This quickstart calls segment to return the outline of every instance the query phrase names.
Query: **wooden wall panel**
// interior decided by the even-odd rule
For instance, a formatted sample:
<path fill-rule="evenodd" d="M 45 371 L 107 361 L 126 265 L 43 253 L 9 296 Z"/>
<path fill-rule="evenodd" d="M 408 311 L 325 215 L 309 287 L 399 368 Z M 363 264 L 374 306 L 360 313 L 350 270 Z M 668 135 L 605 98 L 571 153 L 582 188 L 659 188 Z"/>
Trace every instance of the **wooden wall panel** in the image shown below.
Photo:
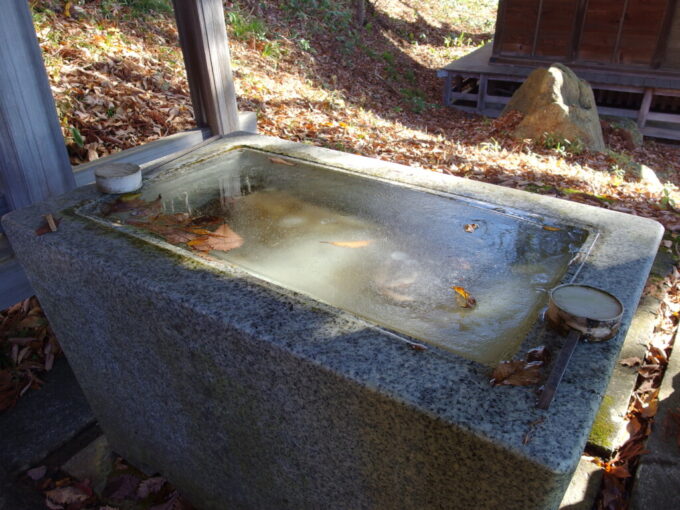
<path fill-rule="evenodd" d="M 612 61 L 618 37 L 620 22 L 625 5 L 625 1 L 599 0 L 589 0 L 586 11 L 581 39 L 578 49 L 578 60 L 585 62 L 596 62 L 607 63 Z"/>
<path fill-rule="evenodd" d="M 664 18 L 669 0 L 628 0 L 628 6 L 624 17 L 620 41 L 613 62 L 625 64 L 651 66 L 662 29 Z"/>
<path fill-rule="evenodd" d="M 666 69 L 672 69 L 680 72 L 680 2 L 676 2 L 674 13 L 668 40 L 664 62 L 662 67 Z"/>
<path fill-rule="evenodd" d="M 566 60 L 570 54 L 573 32 L 575 27 L 576 15 L 579 0 L 544 0 L 541 13 L 541 17 L 538 32 L 535 55 L 545 57 L 552 57 L 558 60 Z"/>
<path fill-rule="evenodd" d="M 538 13 L 540 0 L 505 0 L 504 4 L 503 15 L 503 19 L 499 19 L 499 23 L 502 24 L 501 40 L 497 44 L 497 52 L 502 55 L 515 56 L 530 56 L 532 51 L 535 30 L 538 17 Z"/>

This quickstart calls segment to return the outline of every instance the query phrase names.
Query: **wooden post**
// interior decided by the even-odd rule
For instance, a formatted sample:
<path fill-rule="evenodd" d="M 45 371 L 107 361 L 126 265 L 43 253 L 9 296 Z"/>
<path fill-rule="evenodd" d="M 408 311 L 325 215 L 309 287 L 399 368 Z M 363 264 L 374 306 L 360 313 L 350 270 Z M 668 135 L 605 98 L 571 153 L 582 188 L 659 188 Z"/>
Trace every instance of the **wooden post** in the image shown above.
<path fill-rule="evenodd" d="M 75 187 L 74 177 L 59 124 L 55 106 L 34 28 L 27 1 L 3 2 L 2 15 L 0 19 L 0 108 L 0 180 L 3 193 L 10 209 L 18 208 L 67 191 Z"/>
<path fill-rule="evenodd" d="M 209 127 L 213 135 L 221 135 L 238 130 L 238 115 L 235 91 L 232 77 L 223 5 L 222 0 L 173 0 L 174 10 L 190 88 L 195 118 L 199 127 Z"/>
<path fill-rule="evenodd" d="M 638 113 L 637 122 L 638 127 L 642 130 L 646 125 L 647 119 L 652 101 L 654 93 L 654 89 L 650 88 L 645 88 L 644 93 L 640 108 Z"/>
<path fill-rule="evenodd" d="M 477 109 L 478 113 L 483 114 L 486 107 L 486 100 L 488 81 L 488 76 L 483 74 L 480 77 L 478 84 L 478 88 Z"/>

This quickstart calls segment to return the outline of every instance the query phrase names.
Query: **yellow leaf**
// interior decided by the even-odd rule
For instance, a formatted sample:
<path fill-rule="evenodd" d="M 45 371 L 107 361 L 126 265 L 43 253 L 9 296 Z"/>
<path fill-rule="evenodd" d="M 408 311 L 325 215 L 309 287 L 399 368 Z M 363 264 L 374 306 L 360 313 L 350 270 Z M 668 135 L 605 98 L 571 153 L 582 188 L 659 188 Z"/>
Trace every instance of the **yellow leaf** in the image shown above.
<path fill-rule="evenodd" d="M 371 240 L 362 240 L 360 241 L 346 241 L 342 242 L 342 241 L 333 242 L 325 241 L 321 241 L 321 243 L 328 244 L 339 247 L 354 248 L 359 248 L 367 246 L 374 242 Z"/>
<path fill-rule="evenodd" d="M 543 227 L 544 230 L 549 231 L 559 231 L 562 230 L 558 227 L 551 226 L 545 225 Z"/>
<path fill-rule="evenodd" d="M 476 304 L 476 299 L 470 295 L 470 293 L 463 287 L 455 286 L 450 287 L 460 296 L 463 298 L 464 302 L 461 306 L 464 308 L 473 308 Z"/>

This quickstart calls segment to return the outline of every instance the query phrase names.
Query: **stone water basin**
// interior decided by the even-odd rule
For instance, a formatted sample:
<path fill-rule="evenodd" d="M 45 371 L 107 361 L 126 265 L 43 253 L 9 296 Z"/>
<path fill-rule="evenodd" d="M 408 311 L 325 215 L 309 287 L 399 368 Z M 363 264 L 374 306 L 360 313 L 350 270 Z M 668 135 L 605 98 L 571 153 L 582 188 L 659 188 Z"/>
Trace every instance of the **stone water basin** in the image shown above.
<path fill-rule="evenodd" d="M 201 249 L 196 237 L 183 239 L 153 226 L 143 207 L 107 209 L 113 201 L 87 186 L 53 201 L 9 214 L 2 221 L 106 435 L 120 453 L 167 476 L 201 508 L 556 508 L 578 460 L 660 239 L 662 228 L 651 220 L 266 137 L 244 135 L 223 138 L 169 163 L 147 177 L 136 204 L 153 204 L 153 217 L 180 218 L 184 229 L 195 218 L 211 218 L 210 229 L 226 224 L 238 240 L 227 250 Z M 621 331 L 611 342 L 579 346 L 549 411 L 535 410 L 535 387 L 491 387 L 490 367 L 543 343 L 557 349 L 561 341 L 546 331 L 540 317 L 550 287 L 572 281 L 597 286 L 617 295 L 626 308 Z M 34 231 L 46 210 L 63 218 L 57 233 L 36 237 Z M 452 287 L 465 288 L 477 302 L 468 307 Z"/>

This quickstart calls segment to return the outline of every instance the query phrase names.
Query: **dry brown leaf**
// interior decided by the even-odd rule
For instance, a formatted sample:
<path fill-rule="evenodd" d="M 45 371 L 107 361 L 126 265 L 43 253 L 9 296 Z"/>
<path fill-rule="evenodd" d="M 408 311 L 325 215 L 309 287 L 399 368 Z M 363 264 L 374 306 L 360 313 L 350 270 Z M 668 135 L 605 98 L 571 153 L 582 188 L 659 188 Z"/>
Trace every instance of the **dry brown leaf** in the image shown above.
<path fill-rule="evenodd" d="M 142 500 L 148 498 L 150 495 L 158 493 L 163 487 L 166 483 L 166 481 L 163 477 L 157 476 L 141 481 L 137 490 L 137 499 Z"/>
<path fill-rule="evenodd" d="M 620 360 L 619 363 L 623 366 L 630 367 L 634 367 L 639 365 L 643 362 L 642 361 L 639 357 L 628 357 L 630 358 L 625 358 Z"/>
<path fill-rule="evenodd" d="M 549 350 L 544 346 L 538 346 L 528 351 L 526 357 L 527 362 L 535 362 L 537 361 L 546 364 L 550 361 L 551 356 Z"/>
<path fill-rule="evenodd" d="M 339 247 L 352 248 L 360 248 L 368 246 L 373 243 L 373 240 L 362 240 L 358 241 L 336 241 L 332 242 L 326 241 L 320 241 L 324 244 L 329 244 L 333 246 Z"/>
<path fill-rule="evenodd" d="M 511 361 L 502 361 L 497 365 L 492 374 L 491 385 L 502 385 L 525 386 L 537 384 L 541 379 L 541 368 L 544 364 L 538 361 L 528 362 L 521 360 L 515 360 Z"/>
<path fill-rule="evenodd" d="M 66 505 L 83 502 L 89 498 L 89 495 L 78 488 L 73 486 L 66 486 L 49 490 L 44 493 L 47 498 L 54 503 L 61 505 Z"/>
<path fill-rule="evenodd" d="M 41 236 L 45 234 L 57 231 L 57 228 L 62 219 L 56 218 L 50 214 L 45 216 L 44 222 L 35 231 L 36 235 Z"/>
<path fill-rule="evenodd" d="M 470 233 L 474 232 L 479 226 L 479 225 L 475 223 L 470 223 L 472 224 L 465 224 L 464 227 L 464 231 Z"/>

